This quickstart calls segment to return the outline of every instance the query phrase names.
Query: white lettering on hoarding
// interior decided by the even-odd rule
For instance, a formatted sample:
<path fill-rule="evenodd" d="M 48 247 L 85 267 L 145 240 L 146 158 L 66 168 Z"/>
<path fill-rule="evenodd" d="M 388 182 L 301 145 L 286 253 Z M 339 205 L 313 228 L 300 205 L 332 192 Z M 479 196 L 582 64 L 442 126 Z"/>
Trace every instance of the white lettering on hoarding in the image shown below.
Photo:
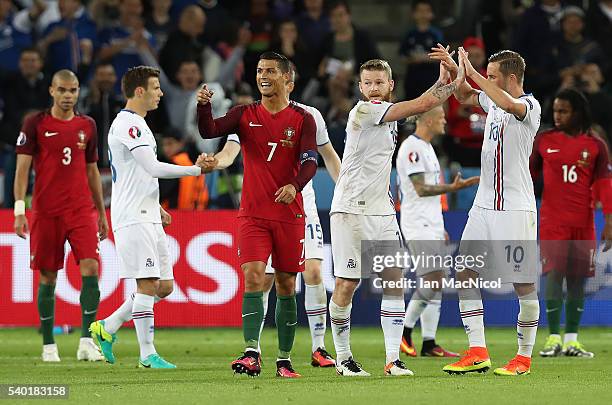
<path fill-rule="evenodd" d="M 187 287 L 187 292 L 190 299 L 196 303 L 206 305 L 222 305 L 232 300 L 238 292 L 239 284 L 239 279 L 237 274 L 233 267 L 226 263 L 218 260 L 209 254 L 208 249 L 215 244 L 220 244 L 231 248 L 234 244 L 232 235 L 224 232 L 207 232 L 199 235 L 192 239 L 187 246 L 186 251 L 186 258 L 189 265 L 193 269 L 198 273 L 215 281 L 218 286 L 217 290 L 210 292 L 204 292 L 191 287 Z"/>

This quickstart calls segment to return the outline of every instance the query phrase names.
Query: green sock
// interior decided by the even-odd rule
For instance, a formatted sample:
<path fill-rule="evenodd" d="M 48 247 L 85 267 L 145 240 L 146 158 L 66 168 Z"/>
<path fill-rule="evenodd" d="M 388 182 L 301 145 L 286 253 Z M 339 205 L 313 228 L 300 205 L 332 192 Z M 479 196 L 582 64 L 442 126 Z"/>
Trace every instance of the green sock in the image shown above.
<path fill-rule="evenodd" d="M 275 316 L 278 334 L 279 352 L 278 359 L 289 359 L 290 354 L 294 341 L 295 333 L 297 325 L 297 307 L 295 294 L 288 296 L 277 296 Z"/>
<path fill-rule="evenodd" d="M 561 311 L 563 304 L 563 300 L 551 299 L 546 301 L 547 316 L 549 327 L 549 334 L 560 334 Z"/>
<path fill-rule="evenodd" d="M 560 334 L 561 313 L 563 304 L 563 276 L 553 271 L 547 275 L 546 286 L 546 312 L 550 334 Z"/>
<path fill-rule="evenodd" d="M 578 330 L 580 322 L 584 307 L 584 299 L 578 299 L 568 298 L 566 302 L 565 311 L 566 309 L 566 318 L 565 333 L 578 333 Z"/>
<path fill-rule="evenodd" d="M 82 276 L 82 286 L 80 296 L 80 300 L 82 315 L 82 330 L 81 337 L 91 337 L 89 330 L 90 324 L 95 321 L 100 298 L 100 293 L 98 283 L 98 276 Z"/>
<path fill-rule="evenodd" d="M 54 322 L 55 298 L 54 292 L 55 288 L 55 284 L 41 284 L 39 286 L 37 301 L 39 314 L 41 321 L 41 330 L 43 337 L 43 344 L 46 345 L 55 343 L 53 333 Z"/>
<path fill-rule="evenodd" d="M 258 344 L 260 327 L 263 320 L 263 292 L 245 292 L 243 295 L 242 314 L 243 328 L 243 332 L 246 348 L 247 349 L 258 351 Z"/>
<path fill-rule="evenodd" d="M 578 330 L 581 318 L 584 308 L 584 290 L 585 278 L 579 277 L 567 277 L 567 295 L 568 297 L 566 303 L 566 322 L 565 333 L 578 333 Z"/>

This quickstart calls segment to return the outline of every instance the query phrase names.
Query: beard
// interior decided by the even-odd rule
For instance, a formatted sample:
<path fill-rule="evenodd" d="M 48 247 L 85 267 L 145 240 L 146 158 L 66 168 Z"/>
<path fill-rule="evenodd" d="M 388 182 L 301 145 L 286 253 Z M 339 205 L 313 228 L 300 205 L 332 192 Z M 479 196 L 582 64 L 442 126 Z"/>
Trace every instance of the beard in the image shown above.
<path fill-rule="evenodd" d="M 389 102 L 391 98 L 391 91 L 389 91 L 385 94 L 384 94 L 373 96 L 381 99 L 381 101 Z M 362 93 L 362 96 L 365 101 L 370 101 L 371 99 L 372 98 Z"/>

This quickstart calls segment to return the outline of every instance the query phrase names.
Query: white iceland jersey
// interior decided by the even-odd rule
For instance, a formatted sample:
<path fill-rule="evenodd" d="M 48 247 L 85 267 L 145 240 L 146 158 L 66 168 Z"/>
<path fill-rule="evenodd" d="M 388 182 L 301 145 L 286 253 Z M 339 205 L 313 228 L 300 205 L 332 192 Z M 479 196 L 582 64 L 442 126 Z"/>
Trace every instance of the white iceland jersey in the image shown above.
<path fill-rule="evenodd" d="M 315 121 L 316 127 L 316 138 L 317 146 L 322 146 L 330 142 L 325 121 L 321 113 L 317 108 L 299 103 L 294 101 L 290 101 L 293 103 L 304 109 L 312 115 Z M 318 213 L 313 185 L 311 179 L 301 191 L 304 204 L 305 213 L 307 217 L 318 217 Z M 239 137 L 235 135 L 228 136 L 228 141 L 232 141 L 240 143 Z"/>
<path fill-rule="evenodd" d="M 345 147 L 339 177 L 334 192 L 331 213 L 341 212 L 346 213 L 368 215 L 395 215 L 394 203 L 390 193 L 390 177 L 393 155 L 397 138 L 397 122 L 381 122 L 385 114 L 393 104 L 385 101 L 359 101 L 351 111 L 347 122 Z"/>
<path fill-rule="evenodd" d="M 487 114 L 483 145 L 481 155 L 481 170 L 480 181 L 474 205 L 482 208 L 494 210 L 505 210 L 536 211 L 536 205 L 532 180 L 529 169 L 529 159 L 532 152 L 534 139 L 540 125 L 541 109 L 539 102 L 531 95 L 523 95 L 518 99 L 527 106 L 526 116 L 522 120 L 498 107 L 484 92 L 480 92 L 478 98 L 480 105 Z"/>
<path fill-rule="evenodd" d="M 440 183 L 440 165 L 436 154 L 432 145 L 415 135 L 410 135 L 401 145 L 398 152 L 396 164 L 401 205 L 401 228 L 405 238 L 409 240 L 416 239 L 425 239 L 437 238 L 444 235 L 444 224 L 442 214 L 441 195 L 421 197 L 418 195 L 410 178 L 411 175 L 419 173 L 423 174 L 425 184 L 434 185 Z"/>
<path fill-rule="evenodd" d="M 140 147 L 152 148 L 156 152 L 156 141 L 144 118 L 137 114 L 126 110 L 120 110 L 113 122 L 108 133 L 109 155 L 112 177 L 111 220 L 114 229 L 138 223 L 161 223 L 158 180 L 146 172 L 135 160 L 131 151 Z"/>

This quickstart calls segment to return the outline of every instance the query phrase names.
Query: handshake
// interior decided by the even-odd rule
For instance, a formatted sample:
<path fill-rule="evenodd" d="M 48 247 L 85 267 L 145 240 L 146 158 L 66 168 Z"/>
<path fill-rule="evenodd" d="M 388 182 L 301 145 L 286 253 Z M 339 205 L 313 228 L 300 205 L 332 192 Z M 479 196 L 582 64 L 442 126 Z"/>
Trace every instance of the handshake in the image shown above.
<path fill-rule="evenodd" d="M 195 165 L 201 168 L 202 173 L 209 173 L 213 171 L 217 166 L 219 162 L 217 158 L 212 154 L 203 153 L 198 156 Z"/>

